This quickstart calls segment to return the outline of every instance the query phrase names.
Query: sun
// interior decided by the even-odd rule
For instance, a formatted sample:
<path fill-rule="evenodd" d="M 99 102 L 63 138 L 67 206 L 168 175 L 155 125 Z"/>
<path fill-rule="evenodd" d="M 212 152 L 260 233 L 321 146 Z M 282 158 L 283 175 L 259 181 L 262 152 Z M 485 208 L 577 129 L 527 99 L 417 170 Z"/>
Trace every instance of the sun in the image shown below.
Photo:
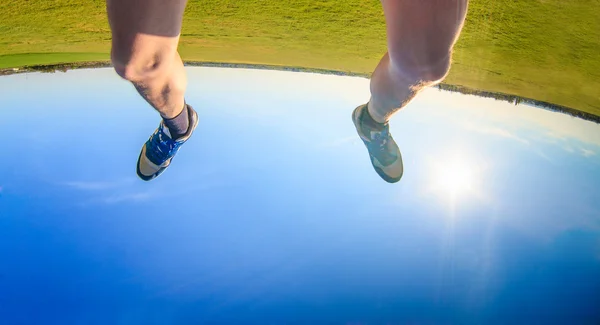
<path fill-rule="evenodd" d="M 456 161 L 456 160 L 449 163 L 443 163 L 438 165 L 435 172 L 435 178 L 437 181 L 437 188 L 453 196 L 468 192 L 472 190 L 474 179 L 474 172 L 469 164 L 463 161 Z"/>
<path fill-rule="evenodd" d="M 431 178 L 430 186 L 432 191 L 448 201 L 453 208 L 461 200 L 471 197 L 479 196 L 480 193 L 479 184 L 481 176 L 479 166 L 472 161 L 465 155 L 456 154 L 445 159 L 438 159 L 430 166 L 432 167 L 430 172 Z"/>

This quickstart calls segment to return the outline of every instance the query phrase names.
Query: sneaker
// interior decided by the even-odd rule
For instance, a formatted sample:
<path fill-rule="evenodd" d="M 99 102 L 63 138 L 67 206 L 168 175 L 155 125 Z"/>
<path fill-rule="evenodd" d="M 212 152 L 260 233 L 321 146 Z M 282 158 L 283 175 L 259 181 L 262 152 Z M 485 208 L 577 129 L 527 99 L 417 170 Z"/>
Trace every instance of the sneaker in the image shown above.
<path fill-rule="evenodd" d="M 358 133 L 368 150 L 371 162 L 375 170 L 381 178 L 390 183 L 394 183 L 399 181 L 403 174 L 403 165 L 400 151 L 396 143 L 389 132 L 389 123 L 381 124 L 374 121 L 367 111 L 367 104 L 363 104 L 355 109 L 352 116 L 354 124 Z"/>
<path fill-rule="evenodd" d="M 182 145 L 190 138 L 198 122 L 198 117 L 196 112 L 188 104 L 189 125 L 190 125 L 186 134 L 177 140 L 172 140 L 169 130 L 162 120 L 159 126 L 144 145 L 139 156 L 137 166 L 137 174 L 143 181 L 149 181 L 160 175 L 171 163 L 173 158 Z"/>

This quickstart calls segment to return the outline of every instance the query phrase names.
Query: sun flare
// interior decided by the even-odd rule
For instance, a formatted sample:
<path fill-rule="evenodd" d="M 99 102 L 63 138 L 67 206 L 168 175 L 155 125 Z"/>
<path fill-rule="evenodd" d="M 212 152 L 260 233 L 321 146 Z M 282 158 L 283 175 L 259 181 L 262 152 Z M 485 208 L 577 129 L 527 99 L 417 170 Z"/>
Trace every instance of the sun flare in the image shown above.
<path fill-rule="evenodd" d="M 443 198 L 448 200 L 450 204 L 454 206 L 459 200 L 480 195 L 479 191 L 480 173 L 478 165 L 463 155 L 456 155 L 447 159 L 437 160 L 432 166 L 432 174 L 431 187 L 432 191 L 439 195 Z"/>
<path fill-rule="evenodd" d="M 469 165 L 462 161 L 455 161 L 448 164 L 440 164 L 436 170 L 437 188 L 445 192 L 454 196 L 463 193 L 471 191 L 473 186 L 474 179 L 473 170 Z"/>

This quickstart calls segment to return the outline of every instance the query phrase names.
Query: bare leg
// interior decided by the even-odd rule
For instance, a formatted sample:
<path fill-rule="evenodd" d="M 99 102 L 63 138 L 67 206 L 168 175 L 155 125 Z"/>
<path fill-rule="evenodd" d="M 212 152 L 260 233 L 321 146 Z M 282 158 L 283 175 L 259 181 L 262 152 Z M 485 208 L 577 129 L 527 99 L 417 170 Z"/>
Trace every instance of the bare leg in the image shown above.
<path fill-rule="evenodd" d="M 106 0 L 108 17 L 112 33 L 112 45 L 111 58 L 118 75 L 131 82 L 142 97 L 155 109 L 159 112 L 163 119 L 160 125 L 143 146 L 137 162 L 137 174 L 142 180 L 149 181 L 156 178 L 169 167 L 174 156 L 182 145 L 190 138 L 197 124 L 198 119 L 195 111 L 185 104 L 184 95 L 187 82 L 183 63 L 177 51 L 183 15 L 187 0 Z"/>
<path fill-rule="evenodd" d="M 184 107 L 184 94 L 187 82 L 183 64 L 177 50 L 183 14 L 187 0 L 107 0 L 107 10 L 111 29 L 113 34 L 111 57 L 116 71 L 119 75 L 133 84 L 143 98 L 160 113 L 163 118 L 170 119 L 180 114 Z"/>
<path fill-rule="evenodd" d="M 371 96 L 367 107 L 361 105 L 354 110 L 352 116 L 358 133 L 368 150 L 372 165 L 381 178 L 390 183 L 398 182 L 402 177 L 404 170 L 400 149 L 390 133 L 388 121 L 392 115 L 410 102 L 423 88 L 437 83 L 444 79 L 448 72 L 450 65 L 452 48 L 461 30 L 466 13 L 468 0 L 382 0 L 387 29 L 388 51 L 383 57 L 371 77 Z"/>
<path fill-rule="evenodd" d="M 387 26 L 388 52 L 383 57 L 374 72 L 371 79 L 371 97 L 368 108 L 369 113 L 378 123 L 386 123 L 392 115 L 406 105 L 424 88 L 441 82 L 449 72 L 452 48 L 461 31 L 467 10 L 468 0 L 382 0 Z"/>

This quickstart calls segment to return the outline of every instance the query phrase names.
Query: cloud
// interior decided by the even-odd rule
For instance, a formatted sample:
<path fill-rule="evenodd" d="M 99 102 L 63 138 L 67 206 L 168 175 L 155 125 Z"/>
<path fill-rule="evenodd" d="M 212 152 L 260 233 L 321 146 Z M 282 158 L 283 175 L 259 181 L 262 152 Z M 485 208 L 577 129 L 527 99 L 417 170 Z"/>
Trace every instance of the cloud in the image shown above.
<path fill-rule="evenodd" d="M 124 179 L 113 181 L 72 181 L 60 183 L 61 186 L 65 186 L 69 188 L 83 192 L 90 199 L 81 204 L 84 206 L 93 205 L 109 205 L 121 203 L 132 203 L 146 201 L 156 196 L 154 194 L 148 191 L 138 191 L 132 187 L 135 183 L 135 178 L 124 178 Z"/>
<path fill-rule="evenodd" d="M 529 140 L 525 139 L 514 134 L 505 129 L 498 127 L 490 126 L 492 127 L 485 126 L 481 126 L 471 123 L 465 123 L 465 128 L 479 133 L 493 135 L 509 139 L 514 140 L 526 145 L 530 144 Z"/>
<path fill-rule="evenodd" d="M 519 135 L 524 131 L 528 132 L 528 139 L 532 144 L 540 140 L 561 145 L 566 142 L 576 141 L 596 147 L 600 147 L 600 132 L 598 132 L 598 124 L 578 118 L 574 118 L 565 114 L 527 105 L 514 105 L 509 103 L 492 99 L 453 93 L 440 92 L 436 89 L 430 88 L 424 96 L 420 96 L 414 101 L 430 101 L 422 107 L 431 109 L 429 113 L 452 122 L 468 120 L 477 121 L 481 124 L 488 125 L 492 124 L 505 127 Z M 445 107 L 441 111 L 439 107 Z M 530 136 L 536 136 L 535 140 Z"/>
<path fill-rule="evenodd" d="M 132 202 L 134 203 L 139 202 L 146 201 L 154 197 L 153 193 L 147 192 L 140 192 L 138 193 L 128 193 L 115 195 L 103 198 L 101 202 L 108 204 L 113 204 L 127 202 Z"/>
<path fill-rule="evenodd" d="M 145 202 L 152 199 L 157 198 L 157 194 L 149 191 L 141 192 L 130 191 L 121 193 L 106 195 L 94 195 L 86 200 L 81 202 L 77 203 L 77 205 L 85 208 L 101 205 L 101 206 L 128 203 L 136 203 Z"/>
<path fill-rule="evenodd" d="M 593 151 L 588 149 L 582 148 L 581 147 L 581 152 L 584 157 L 589 157 L 597 155 L 595 154 L 597 153 Z"/>
<path fill-rule="evenodd" d="M 98 191 L 116 188 L 132 183 L 132 179 L 128 178 L 120 181 L 112 181 L 108 182 L 102 181 L 77 181 L 65 182 L 61 184 L 74 189 L 80 190 L 89 191 Z"/>
<path fill-rule="evenodd" d="M 104 189 L 108 187 L 94 186 L 86 183 L 85 188 L 92 188 L 95 189 L 87 194 L 88 199 L 78 205 L 85 207 L 101 205 L 109 205 L 146 202 L 158 198 L 163 198 L 180 197 L 187 194 L 196 192 L 213 190 L 216 187 L 223 186 L 227 183 L 214 183 L 187 185 L 181 185 L 178 187 L 168 191 L 159 191 L 155 188 L 151 190 L 138 190 L 134 188 L 105 191 L 95 191 L 96 188 Z M 100 182 L 96 185 L 102 185 Z"/>

